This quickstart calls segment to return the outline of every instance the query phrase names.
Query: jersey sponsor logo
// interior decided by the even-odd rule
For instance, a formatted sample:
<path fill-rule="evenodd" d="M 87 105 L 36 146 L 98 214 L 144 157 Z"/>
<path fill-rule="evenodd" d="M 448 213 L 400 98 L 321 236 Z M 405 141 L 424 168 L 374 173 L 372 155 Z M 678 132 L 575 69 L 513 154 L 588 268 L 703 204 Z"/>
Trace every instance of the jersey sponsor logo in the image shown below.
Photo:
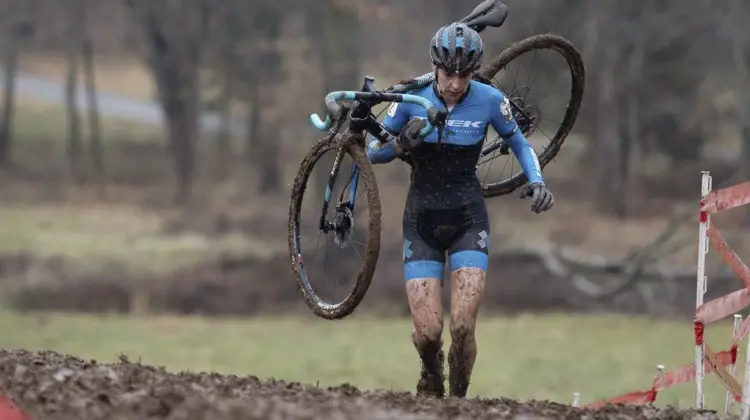
<path fill-rule="evenodd" d="M 399 104 L 397 102 L 393 102 L 389 108 L 387 114 L 389 116 L 392 118 L 395 118 L 396 112 Z"/>
<path fill-rule="evenodd" d="M 447 120 L 445 125 L 452 127 L 475 128 L 481 128 L 483 123 L 482 121 L 459 120 Z"/>
<path fill-rule="evenodd" d="M 500 109 L 501 113 L 504 117 L 505 122 L 508 123 L 513 119 L 513 117 L 510 106 L 510 103 L 507 97 L 503 97 L 503 99 L 500 105 Z"/>

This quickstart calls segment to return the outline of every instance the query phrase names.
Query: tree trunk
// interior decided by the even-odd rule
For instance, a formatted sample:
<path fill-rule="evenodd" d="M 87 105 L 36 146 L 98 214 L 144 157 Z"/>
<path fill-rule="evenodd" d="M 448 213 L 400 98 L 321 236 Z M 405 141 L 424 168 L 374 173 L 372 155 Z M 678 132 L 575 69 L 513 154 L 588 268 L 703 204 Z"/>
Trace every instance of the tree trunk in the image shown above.
<path fill-rule="evenodd" d="M 321 6 L 313 8 L 307 16 L 306 30 L 312 42 L 320 53 L 318 63 L 323 79 L 324 94 L 333 90 L 359 90 L 364 79 L 360 77 L 360 55 L 359 40 L 360 36 L 359 23 L 356 16 L 349 10 L 338 7 L 330 0 L 325 0 Z M 326 161 L 325 157 L 319 161 L 312 176 L 316 194 L 323 194 L 325 190 L 330 174 L 331 167 L 322 163 Z"/>
<path fill-rule="evenodd" d="M 248 110 L 246 136 L 244 154 L 247 161 L 251 166 L 255 161 L 255 157 L 257 153 L 258 145 L 262 141 L 261 136 L 261 107 L 258 105 L 260 101 L 259 96 L 259 84 L 256 82 L 250 82 L 248 87 L 247 110 Z"/>
<path fill-rule="evenodd" d="M 94 48 L 93 41 L 89 28 L 89 22 L 85 6 L 81 11 L 81 28 L 82 32 L 81 47 L 88 111 L 89 133 L 89 151 L 93 172 L 97 185 L 101 193 L 105 182 L 105 168 L 102 143 L 101 122 L 99 113 L 95 71 L 94 64 Z"/>
<path fill-rule="evenodd" d="M 616 63 L 613 53 L 604 51 L 602 55 L 598 77 L 596 104 L 597 114 L 596 124 L 595 163 L 598 182 L 597 195 L 598 206 L 601 212 L 612 214 L 619 218 L 625 217 L 623 182 L 622 176 L 621 147 L 618 119 L 619 111 L 617 98 L 614 96 Z"/>
<path fill-rule="evenodd" d="M 148 52 L 148 61 L 155 78 L 161 104 L 166 117 L 169 134 L 169 150 L 173 156 L 176 173 L 178 179 L 175 200 L 178 204 L 187 204 L 191 197 L 193 182 L 196 176 L 195 151 L 200 128 L 198 72 L 207 34 L 206 29 L 211 10 L 207 2 L 155 2 L 132 0 L 125 0 L 127 5 L 142 25 Z"/>
<path fill-rule="evenodd" d="M 216 154 L 215 175 L 221 180 L 226 180 L 230 173 L 231 166 L 230 161 L 232 153 L 231 143 L 232 135 L 231 131 L 232 119 L 232 100 L 234 85 L 230 68 L 227 64 L 220 101 L 221 119 L 216 141 Z"/>
<path fill-rule="evenodd" d="M 179 204 L 187 204 L 191 196 L 192 190 L 192 186 L 195 175 L 194 160 L 194 155 L 196 139 L 196 134 L 198 130 L 197 115 L 194 104 L 190 104 L 186 101 L 182 101 L 174 105 L 168 112 L 169 143 L 173 158 L 177 177 L 178 186 L 175 198 L 175 202 Z"/>
<path fill-rule="evenodd" d="M 78 25 L 76 0 L 71 0 L 68 6 L 68 53 L 67 51 L 68 58 L 67 75 L 65 89 L 66 115 L 67 115 L 68 133 L 67 151 L 69 170 L 75 182 L 80 185 L 85 183 L 85 171 L 82 160 L 82 145 L 81 138 L 80 117 L 77 102 L 77 84 L 78 62 L 80 54 L 80 39 L 78 31 Z"/>
<path fill-rule="evenodd" d="M 263 134 L 263 141 L 259 143 L 258 152 L 256 159 L 259 176 L 259 180 L 258 189 L 260 193 L 265 194 L 276 192 L 281 188 L 281 175 L 279 167 L 279 158 L 281 147 L 279 140 L 279 124 L 275 123 L 264 124 L 261 130 Z"/>
<path fill-rule="evenodd" d="M 5 68 L 3 104 L 2 119 L 0 123 L 0 168 L 7 168 L 11 160 L 12 138 L 12 125 L 15 108 L 15 80 L 18 68 L 18 60 L 19 38 L 15 35 L 15 31 L 11 31 L 6 37 Z"/>
<path fill-rule="evenodd" d="M 171 66 L 167 66 L 157 70 L 162 74 L 160 86 L 160 98 L 165 111 L 169 135 L 169 150 L 173 158 L 175 171 L 177 178 L 177 189 L 174 201 L 179 204 L 187 204 L 191 197 L 193 181 L 196 175 L 195 164 L 195 147 L 200 127 L 198 107 L 197 72 L 182 68 L 183 73 Z"/>

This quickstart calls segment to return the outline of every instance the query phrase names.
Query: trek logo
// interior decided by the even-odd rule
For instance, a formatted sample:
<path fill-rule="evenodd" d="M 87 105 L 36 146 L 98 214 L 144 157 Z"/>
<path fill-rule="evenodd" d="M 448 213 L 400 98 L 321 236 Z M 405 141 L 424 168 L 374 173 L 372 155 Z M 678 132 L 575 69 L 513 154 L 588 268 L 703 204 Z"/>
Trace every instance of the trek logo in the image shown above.
<path fill-rule="evenodd" d="M 445 125 L 452 127 L 475 128 L 482 128 L 483 121 L 458 120 L 447 120 Z"/>

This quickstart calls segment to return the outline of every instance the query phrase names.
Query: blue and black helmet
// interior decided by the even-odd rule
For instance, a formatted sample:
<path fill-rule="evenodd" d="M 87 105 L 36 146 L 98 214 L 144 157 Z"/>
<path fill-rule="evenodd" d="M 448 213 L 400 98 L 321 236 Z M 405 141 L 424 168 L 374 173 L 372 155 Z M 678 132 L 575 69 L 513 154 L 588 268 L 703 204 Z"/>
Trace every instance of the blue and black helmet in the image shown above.
<path fill-rule="evenodd" d="M 430 53 L 433 64 L 446 71 L 457 74 L 465 73 L 476 70 L 481 66 L 483 58 L 483 44 L 479 34 L 468 26 L 462 23 L 453 23 L 439 29 L 431 40 L 430 49 Z"/>

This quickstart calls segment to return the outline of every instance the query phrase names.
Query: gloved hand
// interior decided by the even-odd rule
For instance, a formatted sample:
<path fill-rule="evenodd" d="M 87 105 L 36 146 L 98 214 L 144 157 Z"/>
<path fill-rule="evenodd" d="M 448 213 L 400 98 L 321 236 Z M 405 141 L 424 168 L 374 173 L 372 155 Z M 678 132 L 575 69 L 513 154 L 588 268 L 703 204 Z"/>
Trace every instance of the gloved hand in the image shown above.
<path fill-rule="evenodd" d="M 534 183 L 526 185 L 522 188 L 520 198 L 523 199 L 531 196 L 532 205 L 530 209 L 536 213 L 547 211 L 553 207 L 554 203 L 554 198 L 552 193 L 541 183 L 536 182 Z"/>
<path fill-rule="evenodd" d="M 419 132 L 425 127 L 426 123 L 423 119 L 417 118 L 413 118 L 408 121 L 404 128 L 402 129 L 397 138 L 397 143 L 401 150 L 405 152 L 413 149 L 423 142 L 423 137 L 419 136 Z"/>

